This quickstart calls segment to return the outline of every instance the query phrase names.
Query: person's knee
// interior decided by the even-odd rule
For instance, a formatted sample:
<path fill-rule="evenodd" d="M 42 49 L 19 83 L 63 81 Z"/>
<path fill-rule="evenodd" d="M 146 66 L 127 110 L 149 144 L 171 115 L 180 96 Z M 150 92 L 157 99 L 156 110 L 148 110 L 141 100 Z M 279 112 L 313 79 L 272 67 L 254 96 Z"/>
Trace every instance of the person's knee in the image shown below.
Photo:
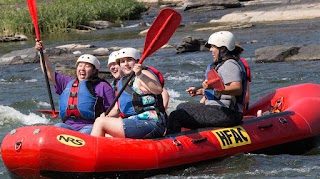
<path fill-rule="evenodd" d="M 180 119 L 179 116 L 180 110 L 176 110 L 176 111 L 171 112 L 168 118 L 167 127 L 167 134 L 171 134 L 181 132 L 181 125 L 179 119 Z"/>
<path fill-rule="evenodd" d="M 94 125 L 98 125 L 98 126 L 102 125 L 102 124 L 105 119 L 106 118 L 100 117 L 99 117 L 95 119 Z"/>

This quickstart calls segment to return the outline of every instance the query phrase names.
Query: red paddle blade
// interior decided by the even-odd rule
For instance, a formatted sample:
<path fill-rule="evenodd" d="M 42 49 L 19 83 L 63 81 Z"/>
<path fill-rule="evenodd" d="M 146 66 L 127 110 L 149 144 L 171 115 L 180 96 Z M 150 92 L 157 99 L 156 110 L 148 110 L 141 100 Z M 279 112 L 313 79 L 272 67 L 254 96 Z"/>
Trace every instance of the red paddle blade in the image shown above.
<path fill-rule="evenodd" d="M 220 77 L 216 71 L 214 70 L 210 70 L 208 73 L 208 81 L 206 82 L 210 87 L 219 91 L 225 90 L 223 89 L 225 88 L 223 83 Z"/>
<path fill-rule="evenodd" d="M 52 118 L 57 118 L 57 115 L 59 115 L 59 111 L 49 110 L 38 110 L 36 111 L 44 114 L 52 114 Z"/>
<path fill-rule="evenodd" d="M 144 51 L 141 58 L 138 63 L 141 64 L 143 63 L 144 59 L 153 53 L 167 43 L 180 24 L 182 19 L 180 14 L 172 9 L 168 8 L 166 8 L 162 10 L 152 24 L 150 28 L 147 33 L 144 47 Z"/>
<path fill-rule="evenodd" d="M 36 4 L 36 0 L 27 0 L 29 10 L 31 18 L 32 18 L 33 23 L 36 35 L 37 40 L 40 40 L 40 35 L 38 25 L 37 11 Z"/>

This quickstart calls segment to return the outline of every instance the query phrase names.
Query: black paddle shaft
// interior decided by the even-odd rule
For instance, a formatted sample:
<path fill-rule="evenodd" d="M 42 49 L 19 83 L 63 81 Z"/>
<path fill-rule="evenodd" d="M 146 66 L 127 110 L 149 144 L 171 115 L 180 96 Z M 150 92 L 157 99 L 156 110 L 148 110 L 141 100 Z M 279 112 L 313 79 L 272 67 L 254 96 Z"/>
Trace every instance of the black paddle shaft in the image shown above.
<path fill-rule="evenodd" d="M 48 77 L 46 65 L 44 57 L 44 54 L 42 48 L 38 51 L 40 51 L 40 56 L 42 57 L 40 57 L 42 62 L 43 70 L 45 78 L 47 89 L 49 97 L 51 108 L 54 112 L 55 111 L 54 102 L 53 104 L 53 99 L 50 86 Z"/>
<path fill-rule="evenodd" d="M 111 111 L 115 104 L 118 100 L 120 96 L 123 92 L 128 84 L 131 80 L 135 74 L 133 71 L 129 74 L 131 75 L 129 76 L 127 81 L 125 83 L 121 89 L 118 93 L 113 102 L 109 107 L 105 113 L 107 114 L 105 115 L 108 115 L 110 111 Z"/>

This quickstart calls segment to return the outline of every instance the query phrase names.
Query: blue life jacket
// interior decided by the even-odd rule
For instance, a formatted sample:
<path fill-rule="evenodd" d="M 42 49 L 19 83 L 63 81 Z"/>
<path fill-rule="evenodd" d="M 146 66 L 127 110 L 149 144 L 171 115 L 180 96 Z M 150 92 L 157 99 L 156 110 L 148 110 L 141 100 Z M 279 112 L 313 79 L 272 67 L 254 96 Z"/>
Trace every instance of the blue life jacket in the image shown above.
<path fill-rule="evenodd" d="M 206 99 L 210 100 L 214 100 L 215 99 L 214 96 L 214 90 L 210 89 L 205 89 L 204 93 L 206 98 Z M 208 74 L 211 69 L 212 65 L 213 64 L 209 64 L 207 67 L 205 77 L 206 80 L 208 80 Z"/>
<path fill-rule="evenodd" d="M 103 103 L 103 99 L 95 95 L 92 85 L 91 81 L 85 80 L 79 83 L 78 79 L 72 80 L 68 83 L 66 87 L 60 96 L 60 101 L 59 105 L 60 109 L 60 116 L 63 121 L 71 117 L 78 119 L 85 119 L 94 122 L 95 118 L 99 116 L 104 110 Z"/>

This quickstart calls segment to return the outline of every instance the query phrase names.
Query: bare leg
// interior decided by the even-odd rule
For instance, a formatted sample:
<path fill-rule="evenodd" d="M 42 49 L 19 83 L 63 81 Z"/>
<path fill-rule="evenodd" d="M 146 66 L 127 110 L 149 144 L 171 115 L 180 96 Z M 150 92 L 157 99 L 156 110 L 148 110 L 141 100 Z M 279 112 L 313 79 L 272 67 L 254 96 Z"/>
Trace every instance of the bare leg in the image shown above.
<path fill-rule="evenodd" d="M 123 124 L 122 120 L 118 118 L 108 117 L 99 117 L 95 120 L 91 134 L 93 136 L 104 136 L 108 135 L 110 137 L 119 137 L 123 138 L 125 137 L 124 133 Z"/>

